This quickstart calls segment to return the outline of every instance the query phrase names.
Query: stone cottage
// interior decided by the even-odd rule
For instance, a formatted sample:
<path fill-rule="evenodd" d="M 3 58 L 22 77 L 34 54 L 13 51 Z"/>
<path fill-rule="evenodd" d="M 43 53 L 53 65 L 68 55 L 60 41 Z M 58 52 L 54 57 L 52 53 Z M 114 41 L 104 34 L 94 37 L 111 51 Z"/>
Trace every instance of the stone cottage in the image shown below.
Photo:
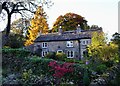
<path fill-rule="evenodd" d="M 59 31 L 55 33 L 41 34 L 37 38 L 35 41 L 34 47 L 34 51 L 35 50 L 39 49 L 37 48 L 41 49 L 41 52 L 39 52 L 41 56 L 42 57 L 43 57 L 50 52 L 63 53 L 65 53 L 67 56 L 67 58 L 74 58 L 80 60 L 83 58 L 83 54 L 86 50 L 87 44 L 88 46 L 91 42 L 91 32 L 95 31 L 99 31 L 100 30 L 101 32 L 101 29 L 97 30 L 98 29 L 94 30 L 95 29 L 89 30 L 82 30 L 79 25 L 76 30 L 68 31 L 63 32 L 61 28 L 59 28 Z"/>

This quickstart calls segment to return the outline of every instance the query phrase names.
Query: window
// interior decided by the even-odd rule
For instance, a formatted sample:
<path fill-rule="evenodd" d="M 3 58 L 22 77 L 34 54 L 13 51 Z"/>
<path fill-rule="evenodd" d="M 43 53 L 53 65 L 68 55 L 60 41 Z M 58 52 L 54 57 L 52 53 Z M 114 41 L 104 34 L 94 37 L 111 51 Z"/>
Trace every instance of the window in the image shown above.
<path fill-rule="evenodd" d="M 67 51 L 67 57 L 69 58 L 73 58 L 74 56 L 74 51 Z"/>
<path fill-rule="evenodd" d="M 83 50 L 83 55 L 87 55 L 88 53 L 88 51 L 86 49 L 84 52 Z"/>
<path fill-rule="evenodd" d="M 49 53 L 46 51 L 42 51 L 42 57 L 43 57 Z"/>
<path fill-rule="evenodd" d="M 81 42 L 83 43 L 81 44 L 85 45 L 90 44 L 90 41 L 89 40 L 85 40 Z"/>
<path fill-rule="evenodd" d="M 63 53 L 63 51 L 61 50 L 57 50 L 57 53 Z"/>
<path fill-rule="evenodd" d="M 67 41 L 66 46 L 69 47 L 73 47 L 73 41 Z"/>
<path fill-rule="evenodd" d="M 85 44 L 85 41 L 81 42 L 84 44 Z"/>
<path fill-rule="evenodd" d="M 45 42 L 43 43 L 42 44 L 42 48 L 47 48 L 47 43 Z"/>
<path fill-rule="evenodd" d="M 89 41 L 87 39 L 86 44 L 89 44 Z"/>

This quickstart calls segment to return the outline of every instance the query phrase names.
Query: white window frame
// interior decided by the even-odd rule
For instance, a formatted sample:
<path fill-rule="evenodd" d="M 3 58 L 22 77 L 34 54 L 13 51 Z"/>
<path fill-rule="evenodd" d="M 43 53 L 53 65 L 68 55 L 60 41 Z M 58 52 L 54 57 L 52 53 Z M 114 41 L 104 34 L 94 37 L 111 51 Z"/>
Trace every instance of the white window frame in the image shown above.
<path fill-rule="evenodd" d="M 73 41 L 67 41 L 66 43 L 66 47 L 74 47 L 73 46 Z M 69 45 L 70 46 L 68 46 L 68 45 Z"/>
<path fill-rule="evenodd" d="M 48 47 L 48 43 L 47 42 L 43 42 L 42 44 L 42 48 L 47 48 Z"/>
<path fill-rule="evenodd" d="M 42 51 L 42 57 L 43 57 L 49 53 L 46 51 Z"/>
<path fill-rule="evenodd" d="M 67 58 L 74 58 L 74 52 L 75 51 L 67 51 Z M 70 55 L 68 57 L 68 52 L 69 52 Z M 71 52 L 73 53 L 73 54 L 72 56 Z"/>
<path fill-rule="evenodd" d="M 57 53 L 63 53 L 63 50 L 57 50 Z"/>

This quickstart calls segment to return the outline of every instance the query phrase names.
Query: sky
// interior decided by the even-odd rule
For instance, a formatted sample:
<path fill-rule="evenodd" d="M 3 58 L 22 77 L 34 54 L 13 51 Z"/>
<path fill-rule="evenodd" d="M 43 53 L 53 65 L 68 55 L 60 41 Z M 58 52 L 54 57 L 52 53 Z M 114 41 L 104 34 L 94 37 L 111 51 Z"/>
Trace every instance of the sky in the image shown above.
<path fill-rule="evenodd" d="M 52 0 L 54 3 L 54 5 L 48 9 L 48 8 L 44 10 L 46 11 L 48 16 L 49 16 L 48 21 L 50 29 L 51 28 L 53 24 L 54 23 L 58 16 L 63 15 L 69 12 L 75 13 L 80 15 L 84 17 L 88 21 L 88 25 L 98 25 L 98 26 L 103 28 L 103 31 L 107 34 L 108 34 L 109 37 L 116 32 L 118 32 L 118 4 L 119 0 L 63 0 L 65 1 L 61 0 Z"/>
<path fill-rule="evenodd" d="M 88 21 L 88 25 L 99 25 L 97 26 L 102 27 L 104 32 L 108 34 L 109 37 L 116 32 L 118 32 L 118 4 L 119 0 L 53 0 L 51 1 L 55 4 L 52 7 L 48 8 L 44 7 L 46 8 L 44 9 L 48 16 L 49 17 L 48 20 L 49 27 L 51 28 L 53 24 L 60 15 L 65 15 L 63 14 L 69 13 L 69 12 L 78 14 L 84 17 Z M 5 26 L 5 24 L 1 24 L 0 27 L 1 30 L 1 27 Z M 11 19 L 17 18 L 15 17 Z"/>

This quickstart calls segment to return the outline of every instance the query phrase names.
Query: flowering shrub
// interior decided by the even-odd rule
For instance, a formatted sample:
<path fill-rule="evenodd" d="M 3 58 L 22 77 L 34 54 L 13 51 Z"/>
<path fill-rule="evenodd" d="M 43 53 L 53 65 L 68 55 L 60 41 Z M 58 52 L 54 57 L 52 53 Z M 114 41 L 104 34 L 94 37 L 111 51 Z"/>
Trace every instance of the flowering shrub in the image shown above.
<path fill-rule="evenodd" d="M 53 61 L 49 63 L 48 66 L 49 66 L 53 69 L 49 71 L 54 71 L 55 73 L 53 75 L 54 77 L 61 78 L 67 73 L 73 72 L 74 71 L 73 66 L 72 68 L 73 63 L 69 63 L 59 64 L 55 61 Z"/>
<path fill-rule="evenodd" d="M 2 50 L 3 54 L 2 64 L 4 66 L 2 67 L 3 71 L 2 73 L 4 78 L 5 77 L 10 73 L 10 74 L 19 73 L 22 78 L 22 82 L 25 83 L 36 83 L 36 78 L 38 83 L 45 83 L 42 81 L 45 81 L 47 83 L 53 83 L 53 84 L 60 80 L 61 83 L 67 83 L 71 82 L 77 85 L 77 84 L 82 83 L 83 79 L 84 73 L 85 68 L 83 64 L 72 63 L 68 62 L 56 61 L 52 59 L 41 58 L 37 56 L 33 55 L 29 55 L 29 54 L 30 53 L 26 51 L 21 49 L 22 50 L 14 49 L 4 49 Z M 32 73 L 27 72 L 29 71 L 30 69 Z M 21 55 L 23 54 L 27 55 L 25 56 Z M 28 53 L 28 54 L 24 54 L 27 53 Z M 23 52 L 25 53 L 22 53 Z M 24 71 L 25 70 L 27 71 Z"/>

